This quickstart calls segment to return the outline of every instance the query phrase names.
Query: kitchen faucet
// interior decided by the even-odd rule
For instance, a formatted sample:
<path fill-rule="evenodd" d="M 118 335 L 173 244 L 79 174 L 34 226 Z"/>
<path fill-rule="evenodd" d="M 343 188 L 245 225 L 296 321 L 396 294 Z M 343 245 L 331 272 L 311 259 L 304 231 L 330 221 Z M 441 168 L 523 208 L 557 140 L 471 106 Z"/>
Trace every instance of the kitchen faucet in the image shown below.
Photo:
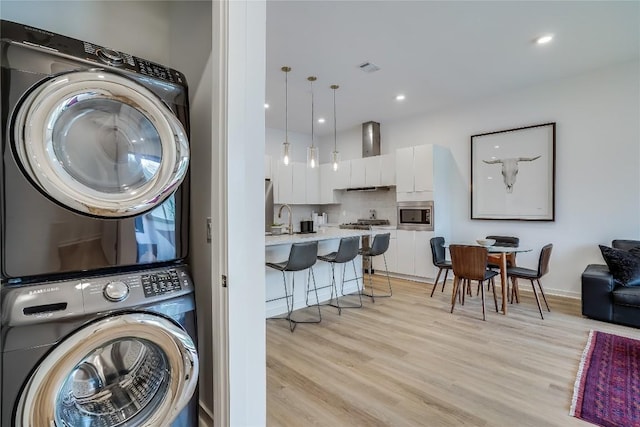
<path fill-rule="evenodd" d="M 281 218 L 282 211 L 285 206 L 288 210 L 289 218 L 289 227 L 288 225 L 289 230 L 289 234 L 292 235 L 293 233 L 292 213 L 291 207 L 287 204 L 283 204 L 279 209 L 278 214 L 278 218 Z"/>

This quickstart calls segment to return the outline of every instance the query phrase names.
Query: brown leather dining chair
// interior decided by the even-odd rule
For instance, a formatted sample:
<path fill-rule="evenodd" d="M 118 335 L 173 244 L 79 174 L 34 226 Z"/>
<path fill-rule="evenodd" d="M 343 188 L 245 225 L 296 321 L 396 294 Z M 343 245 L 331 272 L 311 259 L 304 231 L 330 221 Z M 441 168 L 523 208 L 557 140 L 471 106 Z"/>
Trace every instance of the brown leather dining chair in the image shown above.
<path fill-rule="evenodd" d="M 488 252 L 485 247 L 468 245 L 451 245 L 449 247 L 454 275 L 454 287 L 452 295 L 452 300 L 451 313 L 453 313 L 458 293 L 461 292 L 460 298 L 463 305 L 464 299 L 465 289 L 470 286 L 471 281 L 478 281 L 481 294 L 482 304 L 483 320 L 486 320 L 485 305 L 485 294 L 483 282 L 488 280 L 493 291 L 493 296 L 496 312 L 498 312 L 498 306 L 495 291 L 495 286 L 494 277 L 499 273 L 495 271 L 487 269 L 487 258 Z M 462 281 L 462 289 L 460 287 Z"/>

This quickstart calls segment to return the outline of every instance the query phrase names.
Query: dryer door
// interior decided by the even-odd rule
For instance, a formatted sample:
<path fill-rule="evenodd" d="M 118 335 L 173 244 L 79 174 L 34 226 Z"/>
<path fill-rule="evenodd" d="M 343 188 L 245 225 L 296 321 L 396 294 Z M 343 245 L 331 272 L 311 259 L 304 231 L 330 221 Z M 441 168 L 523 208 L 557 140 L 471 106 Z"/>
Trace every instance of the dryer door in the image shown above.
<path fill-rule="evenodd" d="M 168 426 L 190 400 L 197 385 L 199 363 L 194 343 L 187 333 L 172 322 L 162 317 L 146 313 L 131 313 L 105 318 L 82 328 L 56 346 L 35 370 L 22 391 L 16 411 L 15 425 L 20 427 L 43 426 Z"/>
<path fill-rule="evenodd" d="M 168 107 L 154 93 L 135 81 L 100 69 L 62 74 L 47 80 L 30 92 L 20 103 L 13 118 L 13 140 L 14 152 L 20 165 L 33 184 L 54 201 L 77 212 L 93 216 L 110 218 L 134 216 L 149 210 L 158 205 L 175 191 L 185 176 L 188 167 L 189 151 L 186 133 L 181 123 Z"/>

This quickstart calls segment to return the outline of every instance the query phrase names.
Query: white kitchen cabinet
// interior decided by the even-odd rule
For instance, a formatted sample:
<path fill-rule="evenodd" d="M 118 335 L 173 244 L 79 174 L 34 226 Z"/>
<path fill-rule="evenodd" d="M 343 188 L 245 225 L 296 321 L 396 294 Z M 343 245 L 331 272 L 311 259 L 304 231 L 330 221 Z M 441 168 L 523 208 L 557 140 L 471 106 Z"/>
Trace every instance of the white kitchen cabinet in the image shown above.
<path fill-rule="evenodd" d="M 307 168 L 306 163 L 298 162 L 294 162 L 290 164 L 292 167 L 292 184 L 291 199 L 289 203 L 294 204 L 306 204 L 306 189 L 307 191 L 306 182 Z"/>
<path fill-rule="evenodd" d="M 403 230 L 397 230 L 397 237 L 396 241 L 397 251 L 397 261 L 395 273 L 426 279 L 432 279 L 434 276 L 434 268 L 431 259 L 430 239 L 434 236 L 434 232 L 425 231 Z"/>
<path fill-rule="evenodd" d="M 422 145 L 414 147 L 413 169 L 414 173 L 414 191 L 418 192 L 423 191 L 433 191 L 433 172 L 434 168 L 433 159 L 433 145 Z"/>
<path fill-rule="evenodd" d="M 339 162 L 339 167 L 336 173 L 334 184 L 334 189 L 344 189 L 348 188 L 350 184 L 351 168 L 351 161 L 348 160 Z"/>
<path fill-rule="evenodd" d="M 285 165 L 280 161 L 277 168 L 277 178 L 274 183 L 274 203 L 279 204 L 292 203 L 293 189 L 293 164 Z"/>
<path fill-rule="evenodd" d="M 381 178 L 381 156 L 373 156 L 371 157 L 367 157 L 362 159 L 365 167 L 365 182 L 364 186 L 370 187 L 371 186 L 380 186 Z"/>
<path fill-rule="evenodd" d="M 396 189 L 398 193 L 429 192 L 434 192 L 434 169 L 436 165 L 434 161 L 434 145 L 421 145 L 419 146 L 398 149 L 396 152 L 396 178 L 397 182 Z"/>
<path fill-rule="evenodd" d="M 414 183 L 413 160 L 414 151 L 413 147 L 397 149 L 395 154 L 396 188 L 396 193 L 406 193 L 414 191 Z"/>
<path fill-rule="evenodd" d="M 415 231 L 407 230 L 397 230 L 397 259 L 396 272 L 401 274 L 410 275 L 414 275 L 415 268 L 414 253 L 415 252 L 414 239 Z"/>
<path fill-rule="evenodd" d="M 306 189 L 305 196 L 306 194 L 305 204 L 320 204 L 320 167 L 312 168 L 308 168 L 305 164 L 306 178 Z"/>
<path fill-rule="evenodd" d="M 414 238 L 414 276 L 425 278 L 434 278 L 434 267 L 432 262 L 432 258 L 430 244 L 430 239 L 434 237 L 434 233 L 429 231 L 415 231 Z"/>
<path fill-rule="evenodd" d="M 339 169 L 336 171 L 333 170 L 333 163 L 328 163 L 326 164 L 321 164 L 319 171 L 320 181 L 319 185 L 320 191 L 320 204 L 332 204 L 339 203 L 339 200 L 334 189 L 336 188 L 339 177 Z"/>
<path fill-rule="evenodd" d="M 351 165 L 350 178 L 349 187 L 352 188 L 362 187 L 366 186 L 366 174 L 365 159 L 353 159 L 350 161 Z"/>
<path fill-rule="evenodd" d="M 385 186 L 389 186 L 396 185 L 396 171 L 395 158 L 394 154 L 380 155 L 380 185 Z"/>

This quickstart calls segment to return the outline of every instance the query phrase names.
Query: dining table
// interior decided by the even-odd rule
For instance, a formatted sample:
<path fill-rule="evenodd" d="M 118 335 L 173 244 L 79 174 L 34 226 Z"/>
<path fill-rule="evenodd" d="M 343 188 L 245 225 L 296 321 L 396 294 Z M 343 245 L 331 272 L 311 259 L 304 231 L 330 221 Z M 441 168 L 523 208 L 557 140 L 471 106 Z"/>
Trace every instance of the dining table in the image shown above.
<path fill-rule="evenodd" d="M 442 247 L 447 248 L 453 244 L 457 244 L 475 246 L 484 246 L 490 254 L 500 254 L 500 266 L 501 289 L 502 303 L 502 312 L 505 316 L 508 310 L 507 297 L 507 258 L 509 254 L 528 252 L 532 251 L 534 249 L 520 246 L 518 247 L 502 246 L 494 245 L 488 246 L 475 243 L 445 243 Z"/>

